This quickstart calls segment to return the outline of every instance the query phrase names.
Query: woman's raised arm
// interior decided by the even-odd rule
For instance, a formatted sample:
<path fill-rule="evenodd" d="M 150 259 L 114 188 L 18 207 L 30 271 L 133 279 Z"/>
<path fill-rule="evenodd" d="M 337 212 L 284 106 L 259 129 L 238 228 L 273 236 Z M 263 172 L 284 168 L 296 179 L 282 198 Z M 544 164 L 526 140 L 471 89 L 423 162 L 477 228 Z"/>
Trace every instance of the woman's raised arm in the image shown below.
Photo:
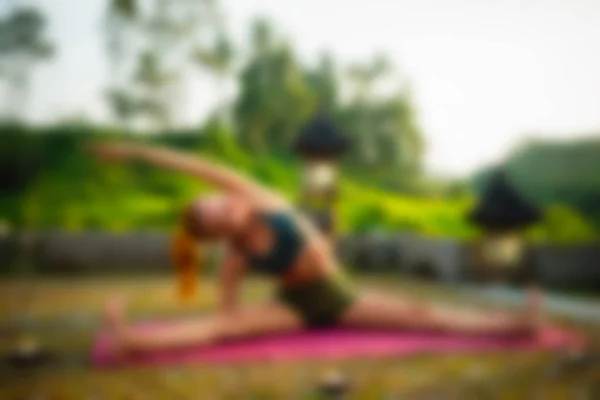
<path fill-rule="evenodd" d="M 179 172 L 184 173 L 212 184 L 223 190 L 254 199 L 273 201 L 281 199 L 275 193 L 265 188 L 257 182 L 233 170 L 190 154 L 165 148 L 127 143 L 95 143 L 89 147 L 92 152 L 101 158 L 112 161 L 138 160 Z"/>

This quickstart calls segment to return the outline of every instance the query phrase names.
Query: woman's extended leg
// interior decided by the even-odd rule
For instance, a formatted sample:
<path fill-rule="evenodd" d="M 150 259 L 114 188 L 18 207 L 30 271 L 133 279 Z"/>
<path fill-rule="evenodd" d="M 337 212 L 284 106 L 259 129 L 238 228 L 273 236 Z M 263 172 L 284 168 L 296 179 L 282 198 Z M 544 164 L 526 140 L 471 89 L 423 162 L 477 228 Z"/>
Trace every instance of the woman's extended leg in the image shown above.
<path fill-rule="evenodd" d="M 365 295 L 361 297 L 345 312 L 340 321 L 342 325 L 365 328 L 409 330 L 444 331 L 468 334 L 503 334 L 531 332 L 539 328 L 541 316 L 541 295 L 536 292 L 530 292 L 528 301 L 524 309 L 517 313 L 487 312 L 454 308 L 435 307 L 426 303 L 404 299 L 396 299 L 392 297 L 379 295 Z"/>
<path fill-rule="evenodd" d="M 125 351 L 148 351 L 197 345 L 206 345 L 221 341 L 248 337 L 278 332 L 287 332 L 301 329 L 303 325 L 301 320 L 291 311 L 282 305 L 273 303 L 241 310 L 234 313 L 187 320 L 170 325 L 164 329 L 153 331 L 141 331 L 127 322 L 124 313 L 124 304 L 122 300 L 112 299 L 105 311 L 105 317 L 107 325 L 119 349 Z"/>

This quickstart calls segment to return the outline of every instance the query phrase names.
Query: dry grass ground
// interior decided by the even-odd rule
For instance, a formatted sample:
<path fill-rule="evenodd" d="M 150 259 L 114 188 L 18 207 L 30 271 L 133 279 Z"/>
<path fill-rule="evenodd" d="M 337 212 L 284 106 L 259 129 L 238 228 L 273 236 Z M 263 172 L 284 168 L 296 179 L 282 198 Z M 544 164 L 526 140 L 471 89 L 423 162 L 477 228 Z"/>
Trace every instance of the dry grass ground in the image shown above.
<path fill-rule="evenodd" d="M 321 376 L 332 368 L 346 374 L 350 382 L 349 399 L 600 399 L 600 364 L 564 366 L 564 354 L 499 354 L 451 356 L 421 355 L 408 358 L 328 363 L 259 364 L 230 367 L 199 366 L 157 369 L 134 368 L 120 371 L 97 371 L 85 365 L 94 328 L 93 323 L 108 296 L 118 291 L 129 297 L 134 317 L 208 311 L 215 305 L 216 291 L 213 281 L 203 282 L 200 297 L 190 306 L 184 307 L 176 302 L 173 280 L 158 277 L 153 278 L 104 278 L 71 280 L 41 279 L 23 282 L 7 281 L 0 283 L 0 349 L 4 351 L 9 348 L 18 332 L 14 327 L 17 321 L 26 322 L 24 314 L 34 319 L 31 328 L 47 347 L 60 357 L 60 365 L 36 371 L 15 370 L 4 367 L 0 371 L 0 399 L 74 399 L 317 399 L 316 386 Z M 360 278 L 364 286 L 373 289 L 405 294 L 434 301 L 461 303 L 465 300 L 457 290 L 393 278 Z M 243 298 L 249 302 L 257 302 L 269 297 L 269 285 L 259 280 L 251 280 L 244 288 Z M 600 334 L 589 327 L 561 321 L 590 333 L 597 347 L 600 342 Z M 481 307 L 490 307 L 485 304 L 476 304 Z"/>

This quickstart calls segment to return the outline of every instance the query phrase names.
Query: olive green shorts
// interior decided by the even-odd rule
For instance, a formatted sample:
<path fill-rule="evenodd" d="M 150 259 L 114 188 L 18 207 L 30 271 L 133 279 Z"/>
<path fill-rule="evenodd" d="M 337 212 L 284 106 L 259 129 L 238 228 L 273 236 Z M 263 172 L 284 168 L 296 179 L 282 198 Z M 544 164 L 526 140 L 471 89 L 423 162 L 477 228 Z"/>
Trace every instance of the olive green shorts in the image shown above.
<path fill-rule="evenodd" d="M 295 287 L 283 287 L 279 290 L 277 298 L 298 313 L 309 327 L 325 327 L 333 325 L 337 323 L 340 317 L 355 301 L 355 295 L 346 282 L 343 282 L 341 278 L 335 277 L 330 278 L 326 278 Z"/>

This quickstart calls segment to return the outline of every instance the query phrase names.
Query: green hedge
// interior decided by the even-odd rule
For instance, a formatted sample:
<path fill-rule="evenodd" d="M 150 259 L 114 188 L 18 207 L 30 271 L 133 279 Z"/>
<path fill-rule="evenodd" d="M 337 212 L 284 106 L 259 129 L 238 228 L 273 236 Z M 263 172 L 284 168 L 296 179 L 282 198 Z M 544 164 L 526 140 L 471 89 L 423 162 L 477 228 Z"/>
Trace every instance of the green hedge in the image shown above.
<path fill-rule="evenodd" d="M 60 228 L 72 230 L 101 229 L 116 231 L 138 229 L 170 229 L 183 205 L 197 194 L 212 190 L 208 186 L 185 177 L 142 165 L 112 165 L 96 163 L 81 149 L 87 140 L 106 137 L 123 138 L 123 133 L 74 128 L 43 131 L 16 127 L 3 127 L 0 131 L 0 175 L 9 178 L 3 180 L 0 199 L 0 218 L 13 226 L 35 228 Z M 396 232 L 401 231 L 433 236 L 469 239 L 477 236 L 477 231 L 465 221 L 464 216 L 475 200 L 466 194 L 448 199 L 407 196 L 380 189 L 375 183 L 370 184 L 344 176 L 341 183 L 341 199 L 338 205 L 342 233 L 379 231 Z M 298 183 L 300 178 L 300 164 L 290 154 L 250 155 L 239 147 L 230 133 L 215 126 L 209 126 L 204 131 L 179 133 L 150 138 L 136 139 L 165 144 L 200 154 L 238 169 L 281 191 L 292 201 L 297 198 Z M 547 220 L 530 232 L 534 240 L 564 243 L 568 242 L 593 240 L 599 236 L 594 227 L 576 212 L 564 206 L 549 206 Z"/>

